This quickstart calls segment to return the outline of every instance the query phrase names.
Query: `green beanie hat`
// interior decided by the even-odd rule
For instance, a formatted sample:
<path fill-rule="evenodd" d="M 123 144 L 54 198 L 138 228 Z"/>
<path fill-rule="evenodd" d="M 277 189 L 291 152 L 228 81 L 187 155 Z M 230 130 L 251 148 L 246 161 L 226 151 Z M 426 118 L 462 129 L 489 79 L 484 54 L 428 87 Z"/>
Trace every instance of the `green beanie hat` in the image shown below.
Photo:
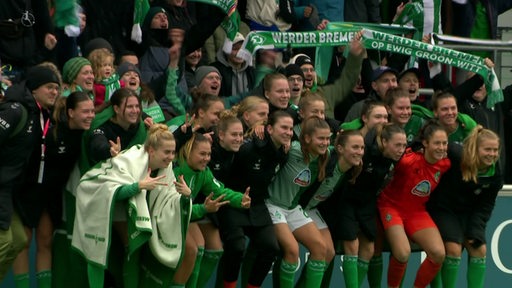
<path fill-rule="evenodd" d="M 69 60 L 64 64 L 62 76 L 63 76 L 63 81 L 66 83 L 71 84 L 78 74 L 82 68 L 83 67 L 87 65 L 91 65 L 92 66 L 89 60 L 83 57 L 74 57 Z"/>

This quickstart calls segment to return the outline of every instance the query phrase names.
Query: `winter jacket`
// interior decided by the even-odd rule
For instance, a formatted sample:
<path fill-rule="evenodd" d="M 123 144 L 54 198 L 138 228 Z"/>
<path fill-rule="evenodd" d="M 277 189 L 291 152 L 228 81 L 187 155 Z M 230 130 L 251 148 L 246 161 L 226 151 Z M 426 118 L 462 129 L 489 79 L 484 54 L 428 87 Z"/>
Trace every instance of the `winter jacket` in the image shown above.
<path fill-rule="evenodd" d="M 2 105 L 6 109 L 0 109 L 0 159 L 2 159 L 0 163 L 0 229 L 7 230 L 10 226 L 13 207 L 12 196 L 21 186 L 30 157 L 34 151 L 39 150 L 42 133 L 40 122 L 40 117 L 41 113 L 32 94 L 25 86 L 23 82 L 12 86 L 7 91 Z M 27 119 L 26 123 L 21 131 L 11 138 L 11 135 L 17 124 L 22 118 L 22 104 L 27 112 Z"/>

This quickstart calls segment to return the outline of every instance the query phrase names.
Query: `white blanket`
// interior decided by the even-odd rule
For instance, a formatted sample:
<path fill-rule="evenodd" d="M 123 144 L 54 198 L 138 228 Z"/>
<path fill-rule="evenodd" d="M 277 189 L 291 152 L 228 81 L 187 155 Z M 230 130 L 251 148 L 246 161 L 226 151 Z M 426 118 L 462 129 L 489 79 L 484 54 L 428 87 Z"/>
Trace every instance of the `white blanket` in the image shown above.
<path fill-rule="evenodd" d="M 123 185 L 130 185 L 144 179 L 148 172 L 148 154 L 141 145 L 136 145 L 113 158 L 108 159 L 99 166 L 95 166 L 82 177 L 76 193 L 76 214 L 72 242 L 72 246 L 80 251 L 88 261 L 106 267 L 108 261 L 107 257 L 111 239 L 113 214 L 115 205 L 115 194 L 117 189 Z M 159 186 L 150 192 L 147 201 L 146 196 L 147 192 L 143 190 L 128 200 L 128 222 L 132 221 L 135 229 L 129 236 L 130 253 L 149 240 L 151 250 L 155 257 L 164 265 L 171 268 L 176 268 L 182 254 L 186 230 L 182 231 L 190 219 L 190 199 L 184 198 L 176 191 L 174 174 L 171 165 L 165 169 L 160 169 L 158 175 L 166 175 L 164 180 L 169 186 Z"/>

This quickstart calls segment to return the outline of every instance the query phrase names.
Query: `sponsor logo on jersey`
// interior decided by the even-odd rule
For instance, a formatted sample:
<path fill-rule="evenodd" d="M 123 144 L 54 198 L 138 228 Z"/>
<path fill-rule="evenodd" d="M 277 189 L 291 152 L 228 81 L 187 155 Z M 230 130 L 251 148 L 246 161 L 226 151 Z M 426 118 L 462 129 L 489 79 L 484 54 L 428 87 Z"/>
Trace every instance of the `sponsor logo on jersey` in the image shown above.
<path fill-rule="evenodd" d="M 294 178 L 293 182 L 298 185 L 304 187 L 310 186 L 309 185 L 311 181 L 311 172 L 308 167 L 298 173 L 296 177 Z"/>
<path fill-rule="evenodd" d="M 425 197 L 429 195 L 430 195 L 431 185 L 429 181 L 425 180 L 424 180 L 420 182 L 411 190 L 412 195 L 413 194 L 421 197 Z"/>

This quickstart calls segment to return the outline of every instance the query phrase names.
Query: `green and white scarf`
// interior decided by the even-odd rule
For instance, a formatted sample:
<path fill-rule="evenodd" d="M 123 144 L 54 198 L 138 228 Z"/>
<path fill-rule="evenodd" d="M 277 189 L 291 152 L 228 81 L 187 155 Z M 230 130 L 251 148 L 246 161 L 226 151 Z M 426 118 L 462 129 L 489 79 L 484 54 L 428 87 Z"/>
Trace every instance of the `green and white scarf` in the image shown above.
<path fill-rule="evenodd" d="M 456 67 L 473 72 L 482 76 L 484 80 L 488 94 L 487 101 L 487 107 L 494 107 L 495 104 L 503 101 L 503 95 L 496 75 L 493 69 L 486 66 L 483 58 L 469 54 L 446 48 L 429 44 L 407 38 L 365 28 L 363 29 L 362 42 L 365 48 L 387 51 L 425 59 L 431 61 Z M 352 27 L 340 27 L 334 30 L 299 32 L 285 32 L 253 31 L 248 34 L 244 43 L 237 56 L 249 61 L 258 49 L 265 49 L 286 48 L 289 43 L 294 47 L 324 47 L 346 45 L 350 42 L 356 32 L 361 31 L 360 27 L 354 26 Z"/>
<path fill-rule="evenodd" d="M 142 42 L 142 36 L 141 23 L 143 23 L 146 15 L 150 8 L 149 1 L 147 0 L 135 0 L 134 7 L 134 11 L 133 24 L 131 34 L 131 39 L 139 44 Z"/>
<path fill-rule="evenodd" d="M 240 22 L 240 16 L 237 10 L 236 11 L 237 5 L 237 0 L 188 0 L 194 2 L 199 2 L 207 4 L 216 6 L 226 13 L 227 16 L 221 24 L 221 28 L 225 31 L 228 39 L 233 41 L 236 35 L 239 30 Z"/>
<path fill-rule="evenodd" d="M 466 53 L 426 43 L 380 32 L 363 29 L 363 44 L 366 48 L 382 50 L 416 57 L 426 59 L 430 61 L 448 65 L 470 71 L 480 75 L 483 77 L 488 95 L 487 98 L 487 107 L 490 108 L 494 107 L 496 103 L 502 102 L 504 100 L 502 91 L 496 75 L 494 69 L 486 66 L 483 58 Z"/>
<path fill-rule="evenodd" d="M 105 97 L 104 101 L 106 102 L 106 101 L 110 100 L 110 98 L 115 91 L 121 88 L 120 77 L 116 73 L 114 74 L 108 78 L 100 80 L 100 84 L 101 84 L 105 86 Z"/>

